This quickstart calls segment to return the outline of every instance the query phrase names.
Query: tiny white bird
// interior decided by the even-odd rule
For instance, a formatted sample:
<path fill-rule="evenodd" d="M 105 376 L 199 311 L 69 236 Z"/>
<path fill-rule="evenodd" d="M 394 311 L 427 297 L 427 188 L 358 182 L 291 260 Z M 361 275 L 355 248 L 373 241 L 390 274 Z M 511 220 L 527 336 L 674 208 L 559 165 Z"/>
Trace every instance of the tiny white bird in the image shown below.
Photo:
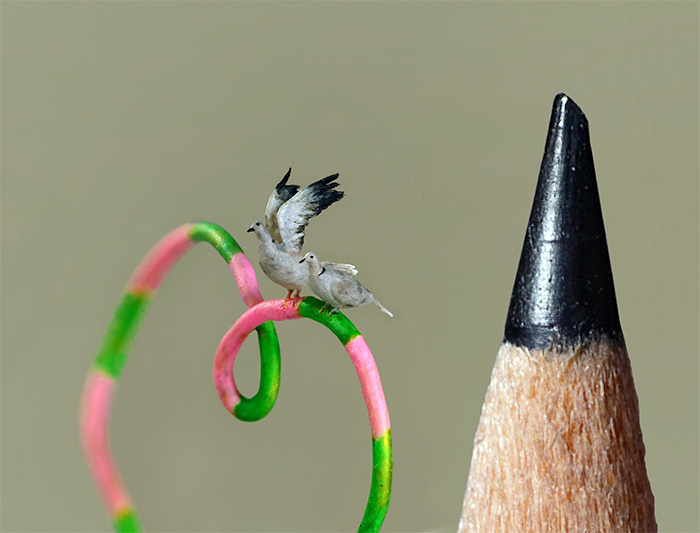
<path fill-rule="evenodd" d="M 284 287 L 288 290 L 285 300 L 292 298 L 296 301 L 301 291 L 307 285 L 309 272 L 308 267 L 300 264 L 301 252 L 309 219 L 319 214 L 328 207 L 343 198 L 345 192 L 334 190 L 339 184 L 335 181 L 338 177 L 337 173 L 317 181 L 300 191 L 298 185 L 287 185 L 291 172 L 291 167 L 272 193 L 268 201 L 265 213 L 265 225 L 258 221 L 254 222 L 247 231 L 254 232 L 258 240 L 259 263 L 264 273 L 274 282 Z M 357 272 L 352 265 L 335 265 L 338 268 Z M 296 296 L 292 296 L 295 290 Z"/>
<path fill-rule="evenodd" d="M 312 291 L 331 308 L 331 313 L 337 313 L 339 308 L 359 307 L 371 303 L 377 305 L 381 311 L 393 318 L 392 313 L 381 304 L 374 294 L 353 277 L 356 272 L 341 269 L 320 261 L 313 253 L 309 252 L 301 259 L 300 263 L 308 263 L 309 277 L 308 282 Z"/>

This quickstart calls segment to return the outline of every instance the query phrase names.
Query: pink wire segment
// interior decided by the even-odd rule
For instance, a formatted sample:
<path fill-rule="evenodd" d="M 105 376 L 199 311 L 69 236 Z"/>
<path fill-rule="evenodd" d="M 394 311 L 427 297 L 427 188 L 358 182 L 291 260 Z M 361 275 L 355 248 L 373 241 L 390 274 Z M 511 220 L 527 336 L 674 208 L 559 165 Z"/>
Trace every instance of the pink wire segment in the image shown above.
<path fill-rule="evenodd" d="M 196 244 L 190 237 L 191 224 L 185 224 L 173 230 L 162 238 L 151 250 L 137 266 L 127 284 L 126 291 L 131 291 L 150 294 L 155 293 L 165 277 L 170 270 L 184 254 Z"/>
<path fill-rule="evenodd" d="M 112 455 L 109 440 L 109 425 L 111 408 L 116 382 L 113 378 L 98 372 L 90 372 L 84 390 L 80 416 L 81 422 L 81 438 L 85 455 L 91 472 L 102 496 L 106 508 L 110 516 L 115 520 L 128 514 L 134 510 L 129 495 L 119 474 L 117 466 Z"/>

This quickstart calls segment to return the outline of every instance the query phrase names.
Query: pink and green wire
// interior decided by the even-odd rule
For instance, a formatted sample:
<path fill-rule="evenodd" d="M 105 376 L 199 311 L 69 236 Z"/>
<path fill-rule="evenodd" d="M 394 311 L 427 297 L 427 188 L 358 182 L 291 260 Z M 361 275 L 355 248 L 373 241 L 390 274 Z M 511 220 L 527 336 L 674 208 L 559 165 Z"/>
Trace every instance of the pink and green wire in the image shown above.
<path fill-rule="evenodd" d="M 218 225 L 206 221 L 179 226 L 158 242 L 135 270 L 126 286 L 124 294 L 104 335 L 87 378 L 82 398 L 80 418 L 82 445 L 90 470 L 116 532 L 142 532 L 141 524 L 118 470 L 109 445 L 109 423 L 116 382 L 123 370 L 133 341 L 152 298 L 172 266 L 191 248 L 199 242 L 206 242 L 212 245 L 227 263 L 234 276 L 240 295 L 248 309 L 223 337 L 215 355 L 213 369 L 214 384 L 222 404 L 239 420 L 255 422 L 265 417 L 275 405 L 280 385 L 280 347 L 273 321 L 309 318 L 324 325 L 333 332 L 343 345 L 351 359 L 358 375 L 369 416 L 373 449 L 373 462 L 370 492 L 365 512 L 358 531 L 379 531 L 390 503 L 392 476 L 392 451 L 389 415 L 377 367 L 369 347 L 355 326 L 341 313 L 332 315 L 324 311 L 324 303 L 314 298 L 304 298 L 297 306 L 283 300 L 263 301 L 253 267 L 234 238 Z M 261 364 L 259 390 L 252 398 L 246 398 L 238 391 L 233 374 L 235 358 L 244 341 L 253 330 L 257 331 Z"/>

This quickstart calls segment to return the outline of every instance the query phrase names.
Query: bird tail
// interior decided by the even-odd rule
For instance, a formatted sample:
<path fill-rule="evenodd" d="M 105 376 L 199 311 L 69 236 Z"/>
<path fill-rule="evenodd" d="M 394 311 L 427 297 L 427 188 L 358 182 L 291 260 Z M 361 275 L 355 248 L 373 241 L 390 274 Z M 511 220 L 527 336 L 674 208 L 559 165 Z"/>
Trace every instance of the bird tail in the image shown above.
<path fill-rule="evenodd" d="M 386 309 L 375 297 L 374 302 L 379 308 L 379 309 L 390 317 L 392 317 L 394 316 L 392 312 L 391 312 L 387 309 Z"/>

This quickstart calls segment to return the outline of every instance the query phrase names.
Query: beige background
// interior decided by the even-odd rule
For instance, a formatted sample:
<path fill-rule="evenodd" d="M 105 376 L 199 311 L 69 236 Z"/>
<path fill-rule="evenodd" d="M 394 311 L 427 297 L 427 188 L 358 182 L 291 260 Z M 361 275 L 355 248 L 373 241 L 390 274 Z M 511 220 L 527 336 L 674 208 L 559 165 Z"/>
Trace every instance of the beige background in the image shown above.
<path fill-rule="evenodd" d="M 244 231 L 262 213 L 271 188 L 291 164 L 295 183 L 305 184 L 338 170 L 347 197 L 311 223 L 306 248 L 325 258 L 356 263 L 362 279 L 397 316 L 391 320 L 372 307 L 347 312 L 370 343 L 380 369 L 392 418 L 395 460 L 394 492 L 384 531 L 455 530 L 478 416 L 502 331 L 545 139 L 552 98 L 566 91 L 588 115 L 622 321 L 639 394 L 648 468 L 662 531 L 698 531 L 698 486 L 698 20 L 698 3 L 136 3 L 2 3 L 2 529 L 8 531 L 96 531 L 110 528 L 81 457 L 77 435 L 78 398 L 96 346 L 132 269 L 155 241 L 180 223 L 204 218 L 224 225 L 257 263 L 254 239 Z M 338 342 L 319 325 L 306 321 L 279 324 L 283 361 L 282 390 L 271 416 L 255 425 L 239 422 L 222 410 L 211 383 L 211 362 L 220 338 L 244 309 L 227 268 L 213 250 L 201 245 L 178 264 L 154 301 L 119 386 L 112 430 L 115 454 L 148 531 L 351 531 L 358 526 L 366 501 L 370 476 L 370 440 L 366 413 L 352 366 Z M 258 374 L 257 347 L 246 344 L 236 369 L 243 392 L 253 394 Z M 263 295 L 277 299 L 285 291 L 262 278 Z"/>

